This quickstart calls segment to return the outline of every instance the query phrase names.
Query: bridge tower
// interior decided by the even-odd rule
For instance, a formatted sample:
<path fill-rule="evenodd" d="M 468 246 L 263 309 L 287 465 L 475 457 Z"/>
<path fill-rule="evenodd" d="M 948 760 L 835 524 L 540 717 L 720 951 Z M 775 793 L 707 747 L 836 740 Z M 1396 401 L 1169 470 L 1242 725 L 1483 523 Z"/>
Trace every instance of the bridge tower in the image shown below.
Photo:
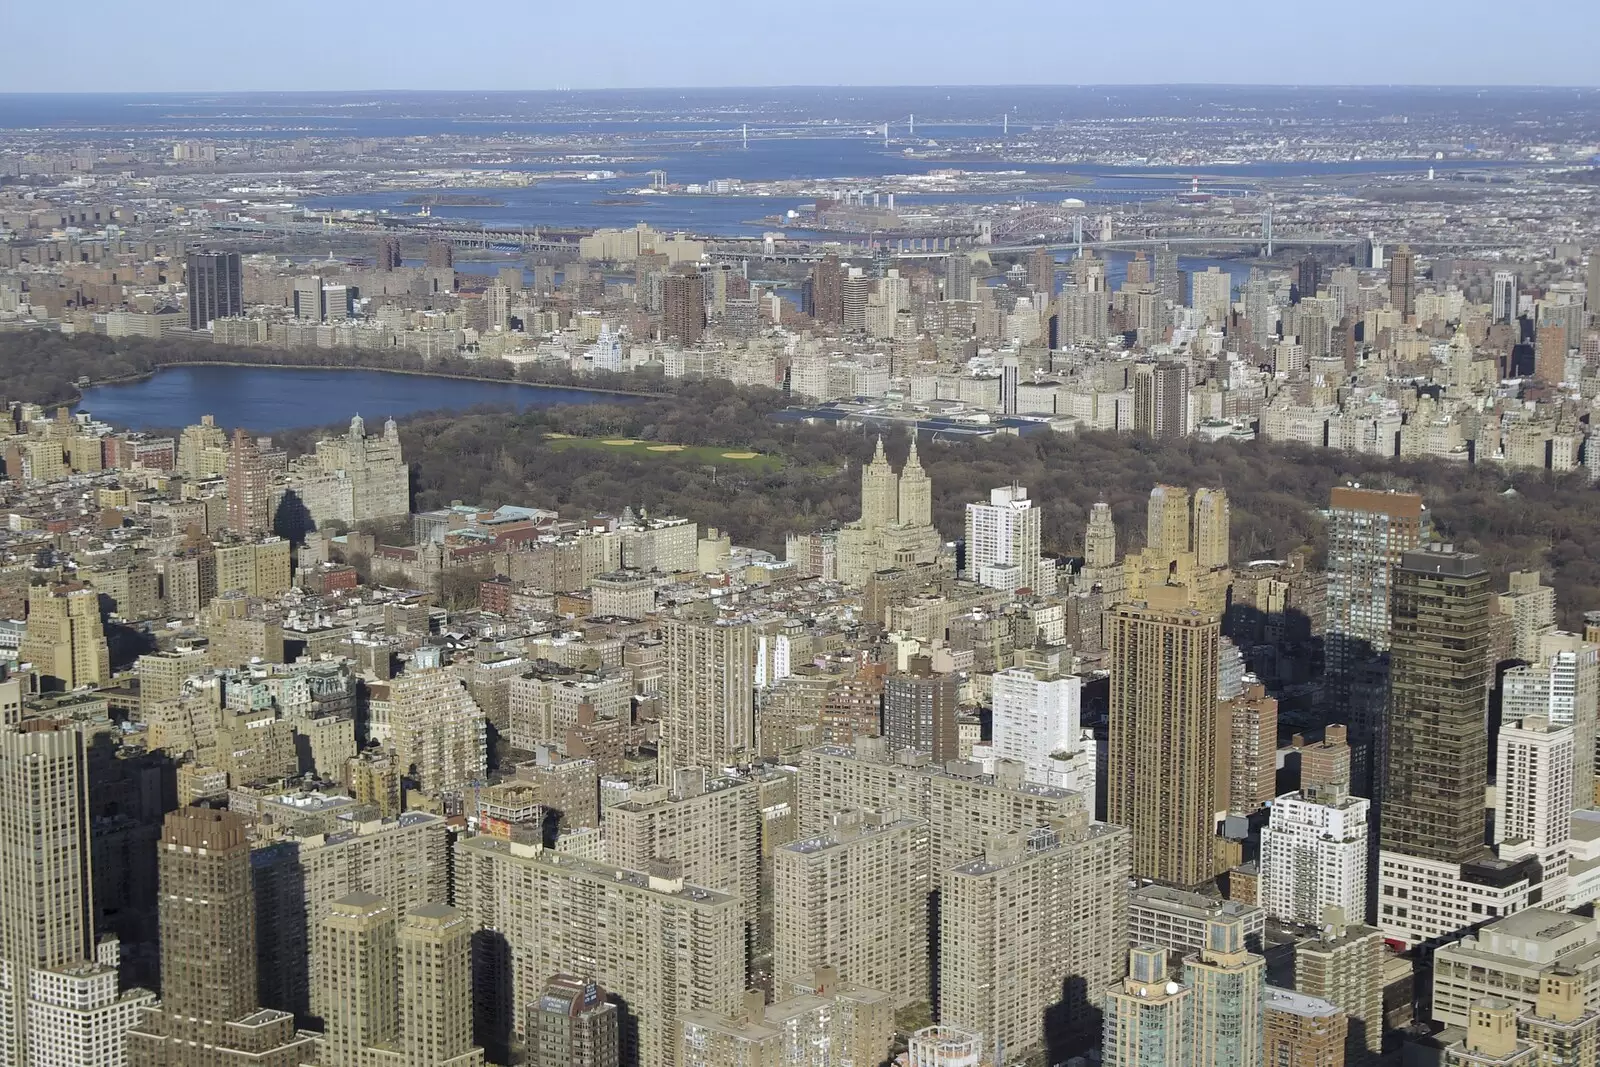
<path fill-rule="evenodd" d="M 1267 257 L 1271 258 L 1273 254 L 1273 200 L 1271 194 L 1268 194 L 1266 207 L 1263 217 L 1263 236 L 1265 244 Z"/>

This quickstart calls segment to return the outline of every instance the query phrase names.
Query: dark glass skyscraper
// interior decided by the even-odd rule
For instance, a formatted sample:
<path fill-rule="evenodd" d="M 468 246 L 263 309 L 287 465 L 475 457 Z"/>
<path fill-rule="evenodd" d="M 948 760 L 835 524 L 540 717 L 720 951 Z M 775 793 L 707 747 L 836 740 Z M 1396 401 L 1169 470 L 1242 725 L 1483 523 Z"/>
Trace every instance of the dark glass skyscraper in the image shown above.
<path fill-rule="evenodd" d="M 241 315 L 243 308 L 241 267 L 238 252 L 193 252 L 188 254 L 186 268 L 189 299 L 190 330 L 206 330 L 215 319 Z"/>
<path fill-rule="evenodd" d="M 1490 667 L 1488 658 L 1491 591 L 1489 574 L 1477 556 L 1437 545 L 1405 552 L 1393 575 L 1388 740 L 1380 822 L 1381 848 L 1410 856 L 1461 864 L 1483 853 L 1484 836 L 1483 801 L 1487 770 L 1486 705 Z"/>

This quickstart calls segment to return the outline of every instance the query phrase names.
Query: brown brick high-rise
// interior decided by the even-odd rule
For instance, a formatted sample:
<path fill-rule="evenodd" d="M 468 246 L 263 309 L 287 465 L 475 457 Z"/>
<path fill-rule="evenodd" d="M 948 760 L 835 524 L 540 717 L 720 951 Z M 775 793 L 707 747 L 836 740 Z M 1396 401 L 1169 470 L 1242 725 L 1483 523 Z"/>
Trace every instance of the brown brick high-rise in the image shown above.
<path fill-rule="evenodd" d="M 190 807 L 168 814 L 159 848 L 162 1006 L 149 1012 L 127 1035 L 128 1063 L 132 1067 L 296 1067 L 313 1054 L 311 1036 L 297 1033 L 290 1013 L 261 1008 L 257 1002 L 255 920 L 248 836 L 244 820 L 229 811 Z"/>
<path fill-rule="evenodd" d="M 1178 585 L 1151 588 L 1148 602 L 1118 605 L 1110 621 L 1111 675 L 1109 715 L 1108 820 L 1132 830 L 1134 876 L 1185 886 L 1207 882 L 1217 873 L 1213 856 L 1214 818 L 1217 810 L 1219 621 L 1216 615 L 1187 606 L 1186 590 Z"/>
<path fill-rule="evenodd" d="M 704 278 L 696 272 L 668 274 L 663 280 L 663 333 L 665 337 L 675 338 L 684 344 L 695 344 L 700 340 L 706 325 Z"/>

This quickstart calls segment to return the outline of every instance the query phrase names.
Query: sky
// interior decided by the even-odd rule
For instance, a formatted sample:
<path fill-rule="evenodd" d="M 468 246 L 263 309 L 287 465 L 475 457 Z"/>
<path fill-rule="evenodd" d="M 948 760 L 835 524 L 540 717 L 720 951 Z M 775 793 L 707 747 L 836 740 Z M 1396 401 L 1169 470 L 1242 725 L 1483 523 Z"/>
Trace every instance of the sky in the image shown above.
<path fill-rule="evenodd" d="M 484 5 L 417 0 L 279 0 L 258 4 L 226 0 L 168 0 L 143 6 L 120 0 L 74 0 L 67 34 L 61 9 L 48 4 L 0 0 L 0 40 L 12 42 L 0 67 L 0 92 L 612 88 L 802 85 L 1229 84 L 1600 85 L 1600 1 L 1557 0 L 1533 6 L 1497 0 L 1344 0 L 1320 5 L 1281 0 L 1145 0 L 1139 3 L 1069 0 L 801 0 L 789 3 L 710 3 L 693 0 L 502 0 Z"/>

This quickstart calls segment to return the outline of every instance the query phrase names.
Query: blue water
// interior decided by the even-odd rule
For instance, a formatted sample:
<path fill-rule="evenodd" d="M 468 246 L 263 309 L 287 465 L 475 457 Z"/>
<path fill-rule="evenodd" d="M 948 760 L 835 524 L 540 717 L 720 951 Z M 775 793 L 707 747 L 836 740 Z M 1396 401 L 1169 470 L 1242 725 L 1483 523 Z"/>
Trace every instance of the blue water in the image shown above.
<path fill-rule="evenodd" d="M 597 200 L 621 198 L 649 182 L 641 174 L 603 180 L 550 180 L 528 187 L 488 190 L 504 207 L 434 207 L 433 219 L 469 219 L 488 227 L 509 229 L 630 227 L 642 221 L 659 230 L 754 237 L 771 230 L 803 235 L 805 228 L 786 223 L 760 221 L 801 207 L 814 199 L 805 196 L 647 195 L 627 204 L 598 204 Z M 1072 196 L 1091 205 L 1168 198 L 1190 189 L 1190 171 L 1151 180 L 1103 173 L 1091 178 L 1092 183 L 1057 191 L 1029 191 L 1022 195 L 1031 202 L 1050 205 Z M 405 189 L 308 199 L 307 206 L 316 211 L 355 209 L 413 215 L 417 208 L 404 202 L 419 190 Z M 1014 194 L 990 192 L 942 195 L 902 194 L 895 198 L 899 207 L 955 203 L 998 203 L 1016 199 Z M 813 172 L 812 177 L 863 177 L 896 172 L 897 160 L 861 160 L 861 169 L 850 172 Z M 738 159 L 723 165 L 703 164 L 688 181 L 733 177 L 749 179 L 751 174 L 737 169 Z M 449 188 L 425 190 L 430 193 L 485 193 L 481 189 Z M 1241 190 L 1251 187 L 1247 180 L 1232 187 Z M 807 160 L 792 160 L 795 169 L 804 166 Z"/>
<path fill-rule="evenodd" d="M 352 369 L 302 369 L 267 367 L 193 366 L 164 369 L 142 381 L 93 387 L 85 391 L 80 408 L 111 424 L 136 429 L 172 428 L 197 423 L 203 415 L 212 414 L 221 426 L 260 432 L 343 423 L 358 413 L 373 427 L 392 415 L 398 419 L 417 412 L 489 407 L 522 410 L 566 404 L 613 403 L 630 399 L 624 395 L 512 383 L 440 378 Z"/>

